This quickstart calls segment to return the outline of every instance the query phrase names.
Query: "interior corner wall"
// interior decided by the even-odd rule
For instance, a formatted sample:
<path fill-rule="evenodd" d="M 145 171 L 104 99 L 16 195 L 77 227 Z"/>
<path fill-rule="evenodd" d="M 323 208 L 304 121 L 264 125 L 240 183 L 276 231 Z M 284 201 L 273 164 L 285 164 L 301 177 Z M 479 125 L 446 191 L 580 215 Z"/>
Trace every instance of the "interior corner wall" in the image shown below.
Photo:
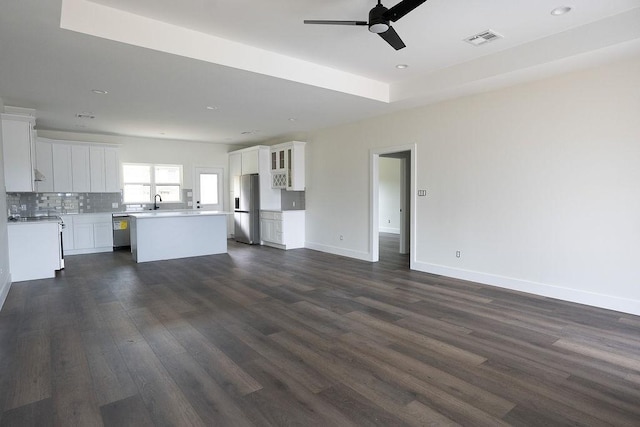
<path fill-rule="evenodd" d="M 6 193 L 4 175 L 4 160 L 2 134 L 2 123 L 0 120 L 0 208 L 0 309 L 1 309 L 11 286 L 9 266 L 8 243 L 7 220 L 7 216 Z M 4 105 L 0 97 L 0 111 L 4 111 Z"/>
<path fill-rule="evenodd" d="M 370 149 L 417 143 L 416 189 L 426 189 L 428 197 L 416 197 L 415 269 L 640 315 L 640 149 L 640 56 L 628 60 L 362 121 L 310 133 L 307 179 L 307 247 L 361 259 L 369 259 Z"/>
<path fill-rule="evenodd" d="M 400 234 L 400 200 L 401 178 L 401 159 L 381 157 L 379 159 L 379 231 L 382 232 Z"/>

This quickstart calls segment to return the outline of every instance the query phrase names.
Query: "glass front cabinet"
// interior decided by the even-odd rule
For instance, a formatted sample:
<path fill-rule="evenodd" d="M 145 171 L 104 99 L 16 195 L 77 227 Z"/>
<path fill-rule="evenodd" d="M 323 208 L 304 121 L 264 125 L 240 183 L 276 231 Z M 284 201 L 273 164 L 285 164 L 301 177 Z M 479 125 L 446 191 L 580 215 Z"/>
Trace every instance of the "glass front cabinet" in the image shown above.
<path fill-rule="evenodd" d="M 276 188 L 285 189 L 291 191 L 305 191 L 305 142 L 295 141 L 285 143 L 276 145 L 271 147 L 271 162 L 272 188 Z"/>

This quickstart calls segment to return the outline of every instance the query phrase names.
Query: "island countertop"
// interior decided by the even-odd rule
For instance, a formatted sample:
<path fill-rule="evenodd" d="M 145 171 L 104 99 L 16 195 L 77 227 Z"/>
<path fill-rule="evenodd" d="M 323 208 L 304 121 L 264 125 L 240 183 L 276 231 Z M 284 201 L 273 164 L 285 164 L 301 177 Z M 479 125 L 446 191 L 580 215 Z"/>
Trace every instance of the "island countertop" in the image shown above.
<path fill-rule="evenodd" d="M 129 212 L 128 216 L 138 219 L 164 218 L 173 217 L 198 216 L 210 216 L 231 215 L 231 212 L 219 211 L 193 210 L 182 210 L 178 211 L 159 211 L 135 212 Z"/>

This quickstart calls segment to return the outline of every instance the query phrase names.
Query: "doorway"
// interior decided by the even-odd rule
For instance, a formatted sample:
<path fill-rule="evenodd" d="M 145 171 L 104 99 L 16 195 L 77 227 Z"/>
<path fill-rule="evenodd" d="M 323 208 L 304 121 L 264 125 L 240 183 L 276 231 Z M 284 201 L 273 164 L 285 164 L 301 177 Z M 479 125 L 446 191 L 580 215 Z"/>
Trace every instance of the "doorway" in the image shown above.
<path fill-rule="evenodd" d="M 392 147 L 371 150 L 371 206 L 370 239 L 371 261 L 376 262 L 380 260 L 381 254 L 398 260 L 398 254 L 409 258 L 409 267 L 412 268 L 415 258 L 415 202 L 414 198 L 416 162 L 416 144 Z"/>
<path fill-rule="evenodd" d="M 215 168 L 195 167 L 194 192 L 195 209 L 217 210 L 220 211 L 224 210 L 223 183 L 224 172 L 222 168 Z"/>

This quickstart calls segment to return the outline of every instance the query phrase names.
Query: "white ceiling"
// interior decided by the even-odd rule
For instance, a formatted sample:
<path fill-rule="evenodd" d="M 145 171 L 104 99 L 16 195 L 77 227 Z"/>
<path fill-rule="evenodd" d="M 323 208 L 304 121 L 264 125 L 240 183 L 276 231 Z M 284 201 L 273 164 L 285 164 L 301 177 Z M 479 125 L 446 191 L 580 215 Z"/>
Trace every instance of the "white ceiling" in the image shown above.
<path fill-rule="evenodd" d="M 365 20 L 375 0 L 181 0 L 67 0 L 62 1 L 3 0 L 0 10 L 0 95 L 5 104 L 37 109 L 37 128 L 42 129 L 227 143 L 250 143 L 304 132 L 547 75 L 626 56 L 640 54 L 640 0 L 429 0 L 393 25 L 408 47 L 397 52 L 364 27 L 303 25 L 305 19 Z M 480 47 L 465 44 L 462 39 L 490 28 L 505 38 Z M 566 4 L 574 9 L 564 16 L 551 16 L 550 10 Z M 77 119 L 76 113 L 92 112 L 96 119 Z M 95 95 L 90 89 L 107 89 L 108 95 Z M 405 71 L 394 68 L 401 63 L 410 65 Z M 390 0 L 383 3 L 390 8 L 398 2 Z"/>

